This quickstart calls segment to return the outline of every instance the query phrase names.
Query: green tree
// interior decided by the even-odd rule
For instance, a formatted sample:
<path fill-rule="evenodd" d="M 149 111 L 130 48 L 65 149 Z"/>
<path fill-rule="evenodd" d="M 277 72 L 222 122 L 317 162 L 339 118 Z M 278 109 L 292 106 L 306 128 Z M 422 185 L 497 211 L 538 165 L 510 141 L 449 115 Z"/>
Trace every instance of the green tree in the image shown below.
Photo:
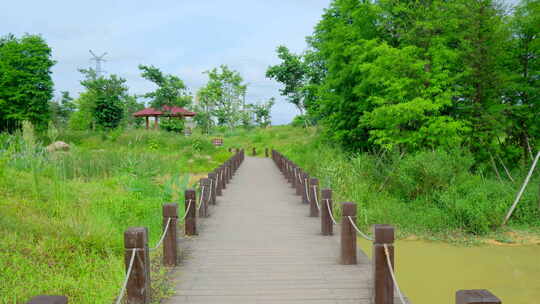
<path fill-rule="evenodd" d="M 505 101 L 512 106 L 507 111 L 512 123 L 507 126 L 508 139 L 503 139 L 506 150 L 511 150 L 513 145 L 521 147 L 522 160 L 528 161 L 532 156 L 532 147 L 540 145 L 540 102 L 540 0 L 524 0 L 517 6 L 510 22 L 513 40 L 509 47 L 510 55 L 506 63 L 506 74 L 510 76 L 510 82 L 505 91 Z"/>
<path fill-rule="evenodd" d="M 62 91 L 60 100 L 55 100 L 51 101 L 49 105 L 50 107 L 51 117 L 56 127 L 62 127 L 66 126 L 69 120 L 71 115 L 75 112 L 76 106 L 73 100 L 68 91 Z"/>
<path fill-rule="evenodd" d="M 22 121 L 28 120 L 39 130 L 46 129 L 50 116 L 49 102 L 53 96 L 53 82 L 51 78 L 51 68 L 56 63 L 52 59 L 52 51 L 43 38 L 36 35 L 25 35 L 21 38 L 17 38 L 11 34 L 0 38 L 0 131 L 12 129 L 19 126 Z"/>
<path fill-rule="evenodd" d="M 271 123 L 271 109 L 275 103 L 275 98 L 271 98 L 267 101 L 259 104 L 256 104 L 252 105 L 252 110 L 255 116 L 255 122 L 258 126 L 263 127 L 268 127 Z"/>
<path fill-rule="evenodd" d="M 84 130 L 95 129 L 95 121 L 93 115 L 95 107 L 95 92 L 91 91 L 86 91 L 81 93 L 78 98 L 74 100 L 77 110 L 71 115 L 68 123 L 68 127 L 73 130 L 84 131 Z"/>
<path fill-rule="evenodd" d="M 324 74 L 319 58 L 315 52 L 309 52 L 304 55 L 293 54 L 286 46 L 279 46 L 277 49 L 278 58 L 282 61 L 280 64 L 268 67 L 266 74 L 267 78 L 274 79 L 284 86 L 280 90 L 281 95 L 286 97 L 289 102 L 296 106 L 301 115 L 305 114 L 306 110 L 309 110 L 308 106 L 315 107 L 317 96 L 317 88 L 316 84 L 319 84 Z"/>
<path fill-rule="evenodd" d="M 161 70 L 153 66 L 139 65 L 139 68 L 142 72 L 141 76 L 157 85 L 157 90 L 147 93 L 143 96 L 152 100 L 151 107 L 160 108 L 166 105 L 169 106 L 174 106 L 185 107 L 191 104 L 192 100 L 192 96 L 187 93 L 187 88 L 182 80 L 178 76 L 164 74 Z"/>
<path fill-rule="evenodd" d="M 200 88 L 197 94 L 197 102 L 195 106 L 195 110 L 197 114 L 194 118 L 194 120 L 199 128 L 201 129 L 204 134 L 208 134 L 211 130 L 214 124 L 214 120 L 212 115 L 212 111 L 215 105 L 216 96 L 214 96 L 215 90 L 210 89 L 207 84 L 207 86 Z"/>
<path fill-rule="evenodd" d="M 231 70 L 227 65 L 223 65 L 217 68 L 205 72 L 209 78 L 207 84 L 199 92 L 200 100 L 209 107 L 211 108 L 212 117 L 215 117 L 218 125 L 228 125 L 232 130 L 241 120 L 241 114 L 247 89 L 247 85 L 243 83 L 243 79 L 237 71 Z"/>
<path fill-rule="evenodd" d="M 81 73 L 85 76 L 85 80 L 81 81 L 81 84 L 86 88 L 93 100 L 93 106 L 91 104 L 93 121 L 95 122 L 96 126 L 105 129 L 112 129 L 118 127 L 124 115 L 124 111 L 125 101 L 127 97 L 128 88 L 125 84 L 126 80 L 112 74 L 110 77 L 97 77 L 95 72 L 91 69 L 87 70 L 81 69 Z"/>
<path fill-rule="evenodd" d="M 138 101 L 137 96 L 133 95 L 126 95 L 124 102 L 124 110 L 123 125 L 133 127 L 140 127 L 143 123 L 143 118 L 138 117 L 134 117 L 133 114 L 138 111 L 143 110 L 145 107 L 144 103 Z"/>

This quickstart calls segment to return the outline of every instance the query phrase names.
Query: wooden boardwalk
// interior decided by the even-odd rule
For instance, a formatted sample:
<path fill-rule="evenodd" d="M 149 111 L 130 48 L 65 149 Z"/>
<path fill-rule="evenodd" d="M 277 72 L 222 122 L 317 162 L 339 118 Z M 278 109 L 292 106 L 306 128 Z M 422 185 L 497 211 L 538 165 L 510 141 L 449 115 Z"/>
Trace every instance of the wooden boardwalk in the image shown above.
<path fill-rule="evenodd" d="M 216 304 L 237 303 L 325 303 L 371 303 L 371 263 L 363 252 L 358 252 L 358 265 L 339 265 L 339 226 L 335 235 L 330 237 L 320 235 L 320 218 L 308 218 L 309 207 L 304 205 L 270 159 L 246 158 L 232 181 L 218 199 L 218 206 L 211 206 L 210 218 L 198 219 L 199 236 L 179 240 L 182 253 L 182 262 L 174 275 L 177 294 L 164 303 L 211 303 Z"/>

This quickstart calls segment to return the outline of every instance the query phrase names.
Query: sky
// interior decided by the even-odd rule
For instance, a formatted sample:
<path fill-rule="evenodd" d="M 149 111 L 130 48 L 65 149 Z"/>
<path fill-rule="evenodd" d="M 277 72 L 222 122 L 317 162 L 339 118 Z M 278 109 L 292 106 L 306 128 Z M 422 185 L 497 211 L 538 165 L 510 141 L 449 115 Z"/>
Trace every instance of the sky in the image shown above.
<path fill-rule="evenodd" d="M 285 45 L 295 52 L 301 52 L 306 49 L 305 37 L 312 33 L 324 10 L 330 5 L 331 0 L 195 0 L 125 1 L 103 0 L 85 1 L 63 0 L 22 0 L 16 1 L 0 0 L 0 35 L 12 33 L 18 36 L 28 33 L 42 35 L 53 50 L 53 57 L 57 62 L 53 69 L 53 78 L 57 95 L 62 91 L 69 91 L 73 97 L 84 91 L 80 84 L 81 76 L 77 69 L 95 66 L 91 60 L 90 49 L 99 55 L 107 51 L 103 68 L 109 74 L 116 74 L 126 79 L 131 94 L 142 94 L 154 89 L 154 85 L 140 77 L 139 64 L 154 65 L 166 73 L 179 76 L 194 93 L 207 82 L 207 77 L 203 72 L 224 64 L 240 72 L 248 86 L 247 103 L 256 103 L 275 97 L 277 101 L 272 112 L 273 124 L 287 124 L 298 114 L 296 108 L 279 95 L 280 84 L 265 77 L 265 72 L 268 66 L 279 63 L 275 50 L 278 45 Z"/>

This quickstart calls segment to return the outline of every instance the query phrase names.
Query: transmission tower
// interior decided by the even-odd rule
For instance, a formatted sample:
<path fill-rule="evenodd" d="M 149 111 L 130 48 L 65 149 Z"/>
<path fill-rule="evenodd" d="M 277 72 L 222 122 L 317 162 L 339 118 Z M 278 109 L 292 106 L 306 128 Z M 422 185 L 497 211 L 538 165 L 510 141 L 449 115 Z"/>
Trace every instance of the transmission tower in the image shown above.
<path fill-rule="evenodd" d="M 101 56 L 97 56 L 92 50 L 89 50 L 93 58 L 91 60 L 95 61 L 96 62 L 96 66 L 95 70 L 97 78 L 98 77 L 100 77 L 103 72 L 102 69 L 102 62 L 103 62 L 107 61 L 103 58 L 107 55 L 107 52 L 103 53 Z"/>

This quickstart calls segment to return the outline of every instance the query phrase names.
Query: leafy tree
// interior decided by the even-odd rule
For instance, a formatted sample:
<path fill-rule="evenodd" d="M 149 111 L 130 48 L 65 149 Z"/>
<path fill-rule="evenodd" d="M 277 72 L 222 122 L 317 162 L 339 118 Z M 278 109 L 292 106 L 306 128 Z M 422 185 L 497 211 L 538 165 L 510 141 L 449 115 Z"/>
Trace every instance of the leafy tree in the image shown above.
<path fill-rule="evenodd" d="M 510 22 L 513 40 L 508 49 L 510 53 L 506 62 L 506 74 L 510 75 L 509 84 L 505 91 L 505 101 L 511 105 L 507 112 L 511 122 L 507 127 L 507 132 L 510 136 L 507 140 L 503 139 L 506 150 L 511 150 L 512 144 L 521 147 L 523 161 L 532 158 L 532 147 L 539 145 L 540 141 L 540 99 L 540 0 L 524 0 L 515 8 L 515 13 Z"/>
<path fill-rule="evenodd" d="M 87 91 L 81 93 L 78 98 L 73 101 L 76 106 L 77 110 L 70 117 L 68 123 L 68 127 L 73 130 L 83 131 L 84 130 L 95 129 L 95 121 L 93 115 L 95 107 L 95 92 Z"/>
<path fill-rule="evenodd" d="M 324 77 L 325 71 L 320 57 L 317 52 L 309 51 L 302 55 L 293 54 L 286 46 L 278 46 L 277 53 L 282 62 L 280 64 L 269 67 L 266 72 L 266 77 L 273 79 L 283 84 L 283 88 L 280 91 L 281 95 L 285 96 L 289 102 L 296 106 L 301 116 L 307 111 L 312 113 L 312 115 L 316 115 L 318 93 L 317 92 L 318 86 Z"/>
<path fill-rule="evenodd" d="M 231 70 L 227 65 L 223 65 L 206 72 L 209 78 L 207 84 L 199 92 L 199 101 L 202 102 L 203 107 L 207 107 L 211 112 L 213 117 L 215 117 L 218 125 L 226 125 L 233 129 L 241 120 L 241 113 L 247 88 L 247 85 L 243 83 L 243 79 L 237 71 Z"/>
<path fill-rule="evenodd" d="M 108 78 L 102 76 L 97 78 L 95 71 L 91 69 L 87 70 L 82 70 L 80 70 L 86 78 L 86 79 L 80 82 L 88 91 L 93 103 L 90 107 L 92 108 L 92 114 L 93 120 L 98 127 L 106 129 L 112 129 L 118 127 L 124 115 L 124 107 L 128 89 L 125 84 L 126 80 L 114 75 L 112 75 Z"/>
<path fill-rule="evenodd" d="M 216 99 L 217 101 L 216 90 L 211 89 L 207 84 L 207 86 L 200 88 L 197 94 L 197 102 L 195 106 L 195 110 L 197 114 L 194 118 L 194 120 L 203 133 L 208 134 L 214 125 L 214 121 L 213 117 L 212 112 L 215 107 Z"/>
<path fill-rule="evenodd" d="M 11 34 L 0 38 L 0 131 L 12 129 L 19 126 L 22 121 L 28 120 L 40 131 L 47 127 L 50 116 L 49 103 L 53 95 L 53 82 L 51 78 L 51 68 L 56 63 L 52 59 L 52 51 L 43 38 L 36 35 L 26 35 L 21 38 L 17 38 Z"/>
<path fill-rule="evenodd" d="M 183 132 L 185 128 L 185 124 L 183 119 L 178 119 L 173 117 L 169 117 L 169 119 L 163 119 L 160 123 L 160 128 L 162 129 L 170 132 L 181 133 Z"/>
<path fill-rule="evenodd" d="M 317 67 L 317 81 L 311 81 L 318 113 L 323 119 L 326 135 L 351 149 L 370 149 L 374 145 L 389 149 L 396 147 L 410 151 L 439 147 L 468 146 L 480 160 L 485 159 L 491 151 L 497 151 L 501 141 L 507 140 L 511 126 L 508 113 L 512 113 L 506 90 L 511 84 L 507 67 L 508 50 L 513 37 L 506 23 L 506 13 L 497 1 L 491 0 L 465 0 L 445 1 L 441 0 L 413 1 L 382 0 L 376 1 L 334 0 L 308 40 L 310 47 L 310 62 Z M 296 69 L 284 70 L 282 79 L 297 79 Z"/>
<path fill-rule="evenodd" d="M 54 100 L 49 103 L 52 120 L 57 127 L 66 126 L 69 120 L 71 115 L 75 112 L 76 106 L 72 98 L 67 91 L 61 91 L 61 99 L 57 101 Z"/>
<path fill-rule="evenodd" d="M 255 116 L 255 123 L 261 127 L 268 127 L 271 123 L 271 109 L 275 103 L 275 98 L 270 98 L 269 100 L 265 102 L 260 104 L 256 104 L 252 105 L 253 109 L 253 112 Z"/>
<path fill-rule="evenodd" d="M 129 126 L 136 127 L 140 127 L 143 123 L 143 118 L 133 116 L 134 113 L 144 109 L 145 107 L 144 103 L 138 101 L 137 96 L 133 95 L 126 95 L 124 102 L 124 111 L 123 124 Z"/>
<path fill-rule="evenodd" d="M 151 106 L 156 108 L 160 108 L 166 105 L 169 106 L 175 106 L 184 107 L 190 104 L 192 99 L 191 95 L 188 94 L 187 89 L 183 81 L 179 77 L 165 74 L 156 67 L 152 66 L 139 65 L 139 68 L 142 72 L 142 77 L 156 84 L 158 88 L 155 91 L 145 94 L 144 97 L 152 99 Z"/>

